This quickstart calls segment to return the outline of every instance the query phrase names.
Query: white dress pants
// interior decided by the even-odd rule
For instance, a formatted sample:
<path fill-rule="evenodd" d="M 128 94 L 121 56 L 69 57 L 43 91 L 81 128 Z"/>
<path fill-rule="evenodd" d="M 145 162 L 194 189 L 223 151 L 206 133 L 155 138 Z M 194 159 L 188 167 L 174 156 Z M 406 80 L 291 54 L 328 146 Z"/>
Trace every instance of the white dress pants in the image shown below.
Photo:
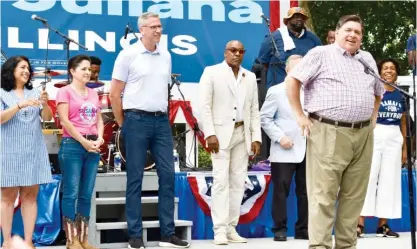
<path fill-rule="evenodd" d="M 243 197 L 245 180 L 247 176 L 248 158 L 248 154 L 245 139 L 243 126 L 234 129 L 230 144 L 227 149 L 221 150 L 216 154 L 212 154 L 211 158 L 213 166 L 213 180 L 212 193 L 211 214 L 213 222 L 213 226 L 214 234 L 233 232 L 239 221 L 241 204 Z"/>
<path fill-rule="evenodd" d="M 402 206 L 401 197 L 401 166 L 403 138 L 399 126 L 393 125 L 386 125 L 378 124 L 374 130 L 374 146 L 371 170 L 365 202 L 360 216 L 374 216 L 380 218 L 385 218 L 390 219 L 401 218 L 401 210 Z"/>

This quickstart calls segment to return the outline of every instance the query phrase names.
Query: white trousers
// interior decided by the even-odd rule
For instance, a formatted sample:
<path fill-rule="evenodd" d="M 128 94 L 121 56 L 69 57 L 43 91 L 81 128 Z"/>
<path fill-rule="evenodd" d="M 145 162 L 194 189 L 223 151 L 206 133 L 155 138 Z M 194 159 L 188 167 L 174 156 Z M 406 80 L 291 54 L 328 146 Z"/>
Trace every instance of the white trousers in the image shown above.
<path fill-rule="evenodd" d="M 243 198 L 245 181 L 247 174 L 248 158 L 248 154 L 245 141 L 243 126 L 234 129 L 230 144 L 227 149 L 221 150 L 216 154 L 212 154 L 211 158 L 213 166 L 213 180 L 211 206 L 211 214 L 213 222 L 213 226 L 214 234 L 233 232 L 239 221 L 241 203 Z"/>
<path fill-rule="evenodd" d="M 360 216 L 374 216 L 380 218 L 385 218 L 390 219 L 401 218 L 401 210 L 402 206 L 401 197 L 401 166 L 403 138 L 399 126 L 389 125 L 382 125 L 378 124 L 374 130 L 374 146 L 371 171 L 369 181 L 365 202 Z"/>

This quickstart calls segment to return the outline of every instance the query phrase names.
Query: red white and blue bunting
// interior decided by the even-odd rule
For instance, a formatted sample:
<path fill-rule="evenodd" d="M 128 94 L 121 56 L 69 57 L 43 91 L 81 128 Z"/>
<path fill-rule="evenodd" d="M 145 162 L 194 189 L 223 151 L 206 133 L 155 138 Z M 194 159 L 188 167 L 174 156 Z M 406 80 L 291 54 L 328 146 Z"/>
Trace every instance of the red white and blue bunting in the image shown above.
<path fill-rule="evenodd" d="M 270 174 L 267 172 L 249 172 L 245 182 L 245 191 L 241 206 L 239 224 L 244 224 L 249 223 L 257 217 L 264 204 L 268 191 L 270 180 Z M 213 184 L 212 172 L 203 173 L 198 172 L 196 173 L 189 173 L 187 178 L 193 194 L 202 210 L 207 216 L 211 216 L 210 210 L 211 204 L 211 188 Z"/>

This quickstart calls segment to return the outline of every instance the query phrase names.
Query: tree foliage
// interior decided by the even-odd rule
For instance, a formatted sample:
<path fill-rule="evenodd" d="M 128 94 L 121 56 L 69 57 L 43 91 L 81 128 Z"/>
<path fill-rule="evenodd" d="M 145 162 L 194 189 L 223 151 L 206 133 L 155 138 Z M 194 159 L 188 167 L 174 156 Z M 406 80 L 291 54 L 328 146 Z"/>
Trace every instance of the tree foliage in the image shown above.
<path fill-rule="evenodd" d="M 325 42 L 328 30 L 334 30 L 338 21 L 341 16 L 351 14 L 356 14 L 360 16 L 364 22 L 365 31 L 361 48 L 371 53 L 377 62 L 385 58 L 394 58 L 400 63 L 401 69 L 401 75 L 409 75 L 409 67 L 407 63 L 405 48 L 406 50 L 407 39 L 413 34 L 412 31 L 416 24 L 416 1 L 406 0 L 408 1 L 307 1 L 302 4 L 308 7 L 311 17 L 311 24 L 315 33 Z"/>

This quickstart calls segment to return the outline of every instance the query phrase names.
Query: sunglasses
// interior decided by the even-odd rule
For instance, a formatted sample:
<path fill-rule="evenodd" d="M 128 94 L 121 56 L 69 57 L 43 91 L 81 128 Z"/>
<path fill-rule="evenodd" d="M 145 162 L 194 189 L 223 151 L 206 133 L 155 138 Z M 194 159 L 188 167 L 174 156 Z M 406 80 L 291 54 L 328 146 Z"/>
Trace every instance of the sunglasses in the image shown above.
<path fill-rule="evenodd" d="M 232 53 L 232 54 L 236 55 L 237 53 L 238 51 L 240 55 L 242 55 L 247 51 L 243 49 L 232 48 L 226 49 Z"/>

